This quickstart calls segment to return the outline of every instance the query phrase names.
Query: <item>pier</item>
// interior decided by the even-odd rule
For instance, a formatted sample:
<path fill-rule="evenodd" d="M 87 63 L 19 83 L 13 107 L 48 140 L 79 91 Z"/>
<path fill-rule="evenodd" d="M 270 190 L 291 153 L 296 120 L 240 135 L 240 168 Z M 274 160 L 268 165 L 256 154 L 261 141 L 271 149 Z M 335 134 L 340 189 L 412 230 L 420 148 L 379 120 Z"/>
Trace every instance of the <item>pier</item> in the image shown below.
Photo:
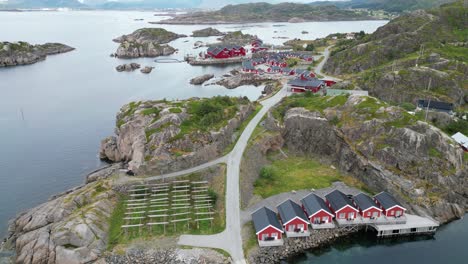
<path fill-rule="evenodd" d="M 186 59 L 189 64 L 192 65 L 220 65 L 233 64 L 237 64 L 242 63 L 242 62 L 244 59 L 244 57 L 238 57 L 222 59 L 206 59 L 200 60 L 202 59 L 196 59 L 191 57 L 187 57 Z"/>
<path fill-rule="evenodd" d="M 439 225 L 439 223 L 435 221 L 428 218 L 415 215 L 406 214 L 406 223 L 402 224 L 371 224 L 370 226 L 377 231 L 377 237 L 386 237 L 407 235 L 426 234 L 431 234 L 435 233 Z"/>

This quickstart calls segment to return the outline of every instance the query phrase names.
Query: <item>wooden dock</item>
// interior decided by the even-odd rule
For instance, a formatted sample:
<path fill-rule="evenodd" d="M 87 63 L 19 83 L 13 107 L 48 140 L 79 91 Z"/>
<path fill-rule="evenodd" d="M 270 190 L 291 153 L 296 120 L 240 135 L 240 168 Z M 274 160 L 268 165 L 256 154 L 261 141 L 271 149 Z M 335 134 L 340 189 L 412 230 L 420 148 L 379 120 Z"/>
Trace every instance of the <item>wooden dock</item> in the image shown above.
<path fill-rule="evenodd" d="M 434 234 L 439 226 L 439 223 L 431 219 L 414 215 L 406 214 L 406 223 L 402 224 L 376 224 L 368 225 L 374 228 L 377 232 L 377 237 L 386 237 L 406 235 L 427 234 Z"/>

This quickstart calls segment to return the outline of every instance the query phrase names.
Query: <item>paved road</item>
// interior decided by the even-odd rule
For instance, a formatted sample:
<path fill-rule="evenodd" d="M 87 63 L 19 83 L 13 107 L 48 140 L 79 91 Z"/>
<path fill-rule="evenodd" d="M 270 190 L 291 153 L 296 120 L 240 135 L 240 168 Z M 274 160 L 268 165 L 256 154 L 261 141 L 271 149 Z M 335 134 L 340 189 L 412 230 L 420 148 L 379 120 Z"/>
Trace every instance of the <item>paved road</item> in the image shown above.
<path fill-rule="evenodd" d="M 287 84 L 276 94 L 270 98 L 260 102 L 264 106 L 251 121 L 244 130 L 234 148 L 227 156 L 227 172 L 226 205 L 226 229 L 221 233 L 214 235 L 205 236 L 195 235 L 182 235 L 179 240 L 178 244 L 183 245 L 199 247 L 221 248 L 229 253 L 236 264 L 246 263 L 244 257 L 242 246 L 240 210 L 240 202 L 239 181 L 240 165 L 243 153 L 247 145 L 248 141 L 254 130 L 265 114 L 287 94 Z"/>
<path fill-rule="evenodd" d="M 334 47 L 332 46 L 328 46 L 330 47 L 326 47 L 323 53 L 324 59 L 319 63 L 315 69 L 315 73 L 316 73 L 322 76 L 326 79 L 337 81 L 341 81 L 341 79 L 335 77 L 329 76 L 323 73 L 322 70 L 324 65 L 329 58 L 330 54 L 330 48 Z"/>

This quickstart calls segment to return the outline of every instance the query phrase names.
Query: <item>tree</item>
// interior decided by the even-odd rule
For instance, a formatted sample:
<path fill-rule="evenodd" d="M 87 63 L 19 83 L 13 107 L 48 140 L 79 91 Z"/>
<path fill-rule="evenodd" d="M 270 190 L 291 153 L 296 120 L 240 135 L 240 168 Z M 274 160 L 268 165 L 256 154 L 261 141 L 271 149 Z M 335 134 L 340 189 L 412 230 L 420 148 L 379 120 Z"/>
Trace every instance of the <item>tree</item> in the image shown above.
<path fill-rule="evenodd" d="M 308 43 L 305 49 L 307 51 L 313 51 L 315 48 L 313 44 L 311 42 L 309 45 Z"/>

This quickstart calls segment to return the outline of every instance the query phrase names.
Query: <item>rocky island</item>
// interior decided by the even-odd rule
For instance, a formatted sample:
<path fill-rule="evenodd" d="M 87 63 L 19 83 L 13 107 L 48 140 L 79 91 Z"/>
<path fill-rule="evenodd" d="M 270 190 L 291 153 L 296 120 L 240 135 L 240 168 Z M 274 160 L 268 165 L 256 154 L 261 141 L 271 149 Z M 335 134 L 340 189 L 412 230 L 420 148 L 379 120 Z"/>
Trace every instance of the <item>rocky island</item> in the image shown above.
<path fill-rule="evenodd" d="M 333 5 L 321 6 L 314 6 L 306 4 L 288 3 L 271 4 L 267 3 L 251 3 L 247 4 L 228 5 L 217 11 L 197 12 L 176 16 L 170 19 L 154 22 L 160 24 L 220 24 L 243 23 L 278 22 L 288 22 L 293 18 L 294 21 L 334 21 L 359 20 L 363 20 L 376 19 L 366 12 L 360 12 L 353 10 L 348 10 L 340 9 Z"/>
<path fill-rule="evenodd" d="M 202 37 L 219 36 L 223 36 L 224 34 L 224 33 L 214 28 L 210 27 L 207 28 L 193 31 L 192 37 Z"/>
<path fill-rule="evenodd" d="M 121 43 L 114 55 L 119 58 L 127 58 L 150 57 L 165 56 L 170 55 L 176 52 L 174 48 L 167 44 L 168 43 L 174 40 L 183 37 L 187 37 L 184 35 L 180 35 L 161 28 L 141 28 L 130 34 L 119 37 L 113 40 L 114 42 Z"/>
<path fill-rule="evenodd" d="M 13 43 L 9 42 L 0 42 L 0 67 L 7 67 L 12 66 L 32 64 L 46 59 L 47 56 L 50 55 L 69 52 L 75 49 L 64 44 L 56 43 L 48 43 L 40 45 L 33 45 L 26 42 L 20 42 L 22 41 Z"/>

